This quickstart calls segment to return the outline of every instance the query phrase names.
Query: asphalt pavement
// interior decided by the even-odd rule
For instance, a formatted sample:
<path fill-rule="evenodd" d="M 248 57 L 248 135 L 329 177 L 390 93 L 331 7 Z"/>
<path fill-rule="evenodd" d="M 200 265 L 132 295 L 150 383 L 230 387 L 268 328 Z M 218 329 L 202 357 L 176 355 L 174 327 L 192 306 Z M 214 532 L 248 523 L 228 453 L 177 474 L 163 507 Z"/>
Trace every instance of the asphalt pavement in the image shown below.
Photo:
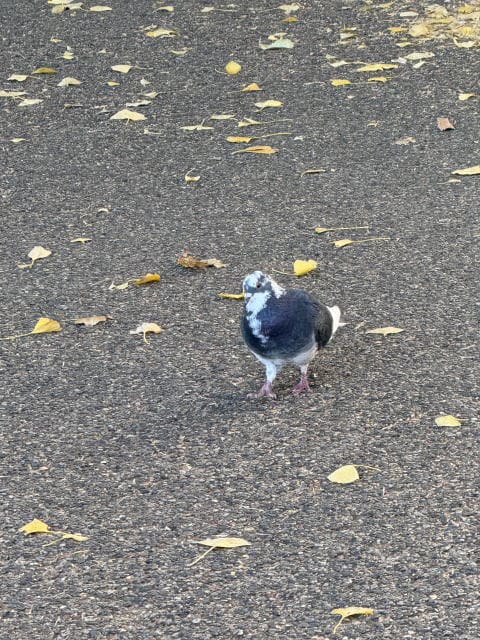
<path fill-rule="evenodd" d="M 183 0 L 170 11 L 151 1 L 104 0 L 112 11 L 90 11 L 93 1 L 55 15 L 46 0 L 22 3 L 3 2 L 1 91 L 26 91 L 24 96 L 1 95 L 1 337 L 29 332 L 41 316 L 59 320 L 63 331 L 0 341 L 2 374 L 0 452 L 0 639 L 192 640 L 477 639 L 479 635 L 478 510 L 478 212 L 480 176 L 453 175 L 451 171 L 479 164 L 479 96 L 459 101 L 459 93 L 479 93 L 478 36 L 466 16 L 480 9 L 476 1 L 461 15 L 450 2 L 443 5 L 452 21 L 437 22 L 435 37 L 415 38 L 408 30 L 426 17 L 426 3 L 305 2 L 291 13 L 266 0 L 223 5 Z M 341 307 L 345 324 L 311 367 L 312 392 L 297 398 L 289 392 L 298 372 L 286 369 L 276 380 L 277 401 L 246 399 L 262 383 L 264 372 L 242 343 L 239 328 L 242 301 L 219 298 L 219 292 L 240 293 L 243 276 L 260 268 L 286 286 L 302 286 L 325 303 Z M 244 537 L 251 546 L 215 550 L 190 567 L 203 548 L 191 542 L 218 536 Z M 36 517 L 55 530 L 84 534 L 85 542 L 17 531 Z M 344 621 L 334 636 L 331 609 L 350 606 L 374 608 L 374 614 Z M 197 257 L 222 259 L 226 268 L 186 269 L 176 263 L 184 249 Z M 348 486 L 328 482 L 330 472 L 348 463 L 359 464 L 360 480 Z M 227 142 L 226 137 L 272 135 L 249 142 L 279 149 L 274 154 L 232 153 L 250 145 Z M 161 274 L 160 282 L 120 289 L 109 288 L 149 272 Z M 291 274 L 294 259 L 315 259 L 319 267 L 299 279 Z M 53 252 L 29 268 L 18 268 L 36 244 Z M 156 322 L 166 330 L 144 339 L 129 332 L 144 322 Z M 74 318 L 108 313 L 112 319 L 92 327 L 76 326 Z M 293 48 L 262 50 L 272 36 L 293 41 Z M 146 117 L 143 121 L 110 120 L 125 107 Z M 439 427 L 434 419 L 445 413 L 460 418 L 460 427 Z M 405 331 L 385 336 L 365 333 L 388 325 Z M 333 240 L 385 238 L 335 248 Z M 456 129 L 440 132 L 436 118 L 449 117 Z M 236 76 L 223 71 L 229 59 L 243 66 Z M 368 228 L 315 233 L 315 226 Z M 157 28 L 172 29 L 172 37 L 148 37 Z M 361 63 L 395 65 L 367 73 Z M 81 85 L 57 86 L 65 76 L 81 81 Z M 266 99 L 282 102 L 279 107 L 255 107 Z M 271 124 L 237 126 L 247 118 Z M 118 64 L 132 66 L 127 74 L 110 69 Z M 255 81 L 264 91 L 240 91 Z M 41 67 L 52 67 L 57 73 L 31 73 Z M 6 80 L 13 74 L 29 75 L 24 81 Z M 213 129 L 185 130 L 180 127 L 199 125 Z M 187 171 L 199 181 L 185 182 Z"/>

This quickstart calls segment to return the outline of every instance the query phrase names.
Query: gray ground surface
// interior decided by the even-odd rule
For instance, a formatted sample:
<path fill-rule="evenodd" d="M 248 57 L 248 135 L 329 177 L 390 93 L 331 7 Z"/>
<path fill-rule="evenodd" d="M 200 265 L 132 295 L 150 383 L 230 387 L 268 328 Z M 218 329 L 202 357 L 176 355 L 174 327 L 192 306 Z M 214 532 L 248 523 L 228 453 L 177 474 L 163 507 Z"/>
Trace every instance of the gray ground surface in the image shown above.
<path fill-rule="evenodd" d="M 41 315 L 58 319 L 64 332 L 1 342 L 2 416 L 0 451 L 1 568 L 0 637 L 116 640 L 233 638 L 319 640 L 333 639 L 331 608 L 353 605 L 375 608 L 375 615 L 345 623 L 334 637 L 354 639 L 478 639 L 478 450 L 478 391 L 474 385 L 478 333 L 475 282 L 479 178 L 474 176 L 448 182 L 454 169 L 479 163 L 478 100 L 458 101 L 459 91 L 478 91 L 478 50 L 457 48 L 450 38 L 399 48 L 386 27 L 412 23 L 398 12 L 422 6 L 394 2 L 390 8 L 363 11 L 361 2 L 305 2 L 297 23 L 285 24 L 275 2 L 240 3 L 236 11 L 201 13 L 202 2 L 177 2 L 174 14 L 155 12 L 152 2 L 111 0 L 112 12 L 53 15 L 47 1 L 21 2 L 4 1 L 2 88 L 24 90 L 43 103 L 21 108 L 11 98 L 2 98 L 1 336 L 29 331 Z M 243 275 L 255 269 L 290 271 L 294 258 L 315 258 L 319 269 L 300 280 L 278 274 L 281 285 L 300 284 L 327 303 L 341 306 L 347 324 L 314 364 L 312 393 L 296 399 L 289 392 L 298 373 L 286 370 L 277 381 L 278 401 L 250 401 L 245 396 L 262 382 L 263 371 L 242 345 L 237 325 L 242 303 L 218 298 L 219 291 L 239 292 Z M 326 54 L 355 61 L 387 62 L 413 51 L 435 52 L 420 69 L 407 63 L 394 70 L 367 74 L 327 65 Z M 225 136 L 258 133 L 289 130 L 293 135 L 257 141 L 281 149 L 275 156 L 235 155 Z M 89 536 L 88 542 L 66 541 L 44 548 L 45 536 L 24 537 L 16 530 L 33 518 Z M 285 123 L 238 129 L 236 120 L 213 123 L 214 131 L 185 132 L 178 127 L 198 123 L 215 112 L 260 119 L 291 118 Z M 200 548 L 189 541 L 222 534 L 248 538 L 250 547 L 213 553 L 189 568 Z M 348 487 L 329 483 L 326 476 L 338 466 L 351 462 L 379 467 Z M 159 93 L 149 106 L 136 108 L 149 119 L 130 124 L 108 120 L 112 114 L 152 89 Z M 199 272 L 177 267 L 176 259 L 185 247 L 196 255 L 223 259 L 229 267 Z M 161 272 L 161 283 L 118 291 L 108 285 L 150 271 Z M 297 43 L 291 51 L 261 52 L 258 42 L 283 30 Z M 146 345 L 128 331 L 149 320 L 168 328 Z M 30 270 L 16 267 L 36 243 L 54 252 Z M 115 320 L 89 329 L 73 326 L 73 317 L 108 312 Z M 59 72 L 14 84 L 6 77 L 48 64 Z M 178 38 L 148 39 L 140 28 L 153 24 L 178 28 Z M 332 238 L 386 236 L 391 240 L 333 248 Z M 314 235 L 314 226 L 369 225 L 370 229 Z M 439 428 L 433 421 L 442 412 L 466 419 L 460 428 Z M 364 334 L 366 329 L 388 325 L 406 329 L 388 338 Z M 257 113 L 253 103 L 270 98 L 281 100 L 284 108 Z M 228 59 L 239 60 L 244 70 L 234 78 L 220 73 Z M 456 122 L 456 131 L 438 132 L 435 118 L 447 115 Z M 340 44 L 338 32 L 357 25 L 359 38 Z M 237 92 L 252 80 L 261 83 L 264 93 Z M 65 75 L 83 80 L 80 87 L 57 87 Z M 112 72 L 111 64 L 136 64 L 127 76 Z M 333 88 L 330 78 L 348 78 L 360 84 Z M 202 180 L 187 185 L 182 177 L 191 168 Z M 327 172 L 300 178 L 302 170 L 322 166 Z M 76 235 L 93 238 L 85 247 L 68 242 Z M 386 84 L 364 82 L 368 76 L 391 76 Z M 74 61 L 61 58 L 67 44 L 75 53 Z M 393 143 L 407 135 L 417 140 L 408 146 Z M 190 47 L 183 58 L 169 51 Z M 143 135 L 144 126 L 160 135 Z"/>

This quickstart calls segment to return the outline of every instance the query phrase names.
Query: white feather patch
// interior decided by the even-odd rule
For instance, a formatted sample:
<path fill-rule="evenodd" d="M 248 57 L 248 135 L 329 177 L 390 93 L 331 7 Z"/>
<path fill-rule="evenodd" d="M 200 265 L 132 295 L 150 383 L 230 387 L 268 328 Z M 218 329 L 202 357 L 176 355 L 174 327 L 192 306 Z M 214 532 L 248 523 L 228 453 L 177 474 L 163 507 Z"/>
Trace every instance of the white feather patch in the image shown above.
<path fill-rule="evenodd" d="M 249 299 L 246 305 L 247 321 L 251 329 L 253 334 L 257 337 L 264 343 L 267 341 L 267 337 L 261 334 L 261 322 L 258 318 L 258 314 L 264 309 L 268 300 L 271 296 L 270 291 L 264 291 L 253 294 Z"/>
<path fill-rule="evenodd" d="M 337 330 L 340 324 L 341 311 L 339 307 L 338 306 L 335 306 L 331 307 L 327 307 L 332 317 L 333 322 L 332 329 L 332 333 L 331 337 L 334 337 L 333 336 Z"/>

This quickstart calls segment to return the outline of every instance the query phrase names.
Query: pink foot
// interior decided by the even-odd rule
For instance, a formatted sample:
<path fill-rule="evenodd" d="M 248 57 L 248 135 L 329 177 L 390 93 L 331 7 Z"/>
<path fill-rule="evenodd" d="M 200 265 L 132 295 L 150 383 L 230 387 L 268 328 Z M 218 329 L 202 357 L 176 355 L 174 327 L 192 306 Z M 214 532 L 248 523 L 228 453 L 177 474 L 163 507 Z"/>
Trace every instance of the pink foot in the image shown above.
<path fill-rule="evenodd" d="M 298 384 L 294 386 L 292 390 L 293 394 L 297 395 L 303 392 L 304 391 L 309 391 L 310 389 L 308 379 L 306 375 L 302 375 L 300 380 Z"/>
<path fill-rule="evenodd" d="M 272 387 L 272 383 L 266 382 L 265 382 L 258 392 L 254 393 L 248 394 L 247 398 L 257 398 L 266 397 L 274 399 L 278 396 L 273 392 Z"/>

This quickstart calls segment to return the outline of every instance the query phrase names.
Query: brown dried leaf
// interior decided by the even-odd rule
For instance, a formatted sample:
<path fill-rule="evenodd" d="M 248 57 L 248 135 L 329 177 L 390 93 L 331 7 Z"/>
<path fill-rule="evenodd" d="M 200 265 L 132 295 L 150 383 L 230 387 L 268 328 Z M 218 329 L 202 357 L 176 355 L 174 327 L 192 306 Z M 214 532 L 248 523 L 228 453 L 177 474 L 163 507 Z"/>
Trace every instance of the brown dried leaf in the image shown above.
<path fill-rule="evenodd" d="M 187 268 L 200 269 L 204 269 L 208 267 L 222 268 L 228 266 L 221 261 L 217 259 L 201 259 L 194 256 L 185 251 L 178 259 L 177 262 L 180 266 Z"/>
<path fill-rule="evenodd" d="M 108 315 L 98 315 L 94 316 L 77 318 L 73 322 L 78 325 L 83 325 L 87 327 L 91 327 L 101 322 L 105 322 L 109 319 L 112 319 L 112 317 Z"/>
<path fill-rule="evenodd" d="M 277 148 L 275 148 L 268 145 L 257 145 L 249 147 L 232 152 L 232 155 L 242 153 L 268 154 L 273 154 L 278 152 L 280 150 Z"/>
<path fill-rule="evenodd" d="M 454 126 L 450 121 L 448 117 L 438 117 L 437 120 L 437 125 L 440 130 L 441 131 L 450 130 L 455 128 Z"/>

